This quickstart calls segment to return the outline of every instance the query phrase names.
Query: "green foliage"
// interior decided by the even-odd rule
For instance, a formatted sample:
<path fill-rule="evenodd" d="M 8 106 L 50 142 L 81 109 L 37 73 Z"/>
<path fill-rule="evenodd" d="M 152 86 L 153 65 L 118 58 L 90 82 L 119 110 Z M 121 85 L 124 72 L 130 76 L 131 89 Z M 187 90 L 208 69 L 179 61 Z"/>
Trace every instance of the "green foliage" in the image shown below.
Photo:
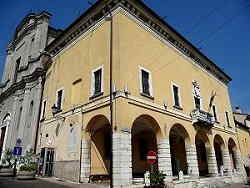
<path fill-rule="evenodd" d="M 25 164 L 20 167 L 20 171 L 25 171 L 30 172 L 38 170 L 37 169 L 37 164 L 35 163 L 31 163 L 29 164 Z"/>
<path fill-rule="evenodd" d="M 20 171 L 28 171 L 28 172 L 32 171 L 36 171 L 37 169 L 36 156 L 33 152 L 33 150 L 29 150 L 31 151 L 27 151 L 24 156 L 20 157 L 18 162 L 20 166 Z"/>
<path fill-rule="evenodd" d="M 15 160 L 15 158 L 13 154 L 12 150 L 8 149 L 6 149 L 3 155 L 3 157 L 2 161 L 3 165 L 2 166 L 6 168 L 10 168 L 13 167 Z"/>
<path fill-rule="evenodd" d="M 164 186 L 165 185 L 164 181 L 166 177 L 166 176 L 167 175 L 162 172 L 156 171 L 152 173 L 150 179 L 152 185 L 160 185 Z"/>

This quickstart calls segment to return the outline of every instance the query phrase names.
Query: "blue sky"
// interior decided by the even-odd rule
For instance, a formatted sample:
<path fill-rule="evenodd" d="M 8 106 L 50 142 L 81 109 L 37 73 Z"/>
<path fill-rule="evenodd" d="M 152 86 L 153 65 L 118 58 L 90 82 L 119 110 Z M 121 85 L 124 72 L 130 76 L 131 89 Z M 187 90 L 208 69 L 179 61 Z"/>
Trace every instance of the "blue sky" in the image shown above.
<path fill-rule="evenodd" d="M 208 1 L 194 0 L 185 1 L 181 0 L 143 0 L 147 4 L 161 16 L 178 31 L 200 49 L 206 55 L 218 65 L 234 79 L 230 85 L 230 93 L 233 107 L 240 106 L 244 112 L 250 112 L 250 49 L 250 1 L 246 0 L 210 0 Z M 2 74 L 5 60 L 5 50 L 8 43 L 12 37 L 16 26 L 25 15 L 31 11 L 36 12 L 46 10 L 53 14 L 51 24 L 55 27 L 64 29 L 85 10 L 89 7 L 87 0 L 75 0 L 71 1 L 65 0 L 27 0 L 23 1 L 9 0 L 2 0 L 0 8 L 0 75 Z"/>

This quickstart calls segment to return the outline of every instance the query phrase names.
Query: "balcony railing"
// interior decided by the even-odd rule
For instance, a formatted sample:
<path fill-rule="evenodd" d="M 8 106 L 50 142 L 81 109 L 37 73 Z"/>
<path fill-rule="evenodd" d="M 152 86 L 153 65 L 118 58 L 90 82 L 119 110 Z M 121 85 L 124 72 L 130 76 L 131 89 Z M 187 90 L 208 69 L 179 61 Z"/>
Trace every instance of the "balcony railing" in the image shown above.
<path fill-rule="evenodd" d="M 209 113 L 201 110 L 200 109 L 196 109 L 191 112 L 191 116 L 193 121 L 193 124 L 198 123 L 209 125 L 211 126 L 214 125 L 215 121 L 214 117 Z"/>

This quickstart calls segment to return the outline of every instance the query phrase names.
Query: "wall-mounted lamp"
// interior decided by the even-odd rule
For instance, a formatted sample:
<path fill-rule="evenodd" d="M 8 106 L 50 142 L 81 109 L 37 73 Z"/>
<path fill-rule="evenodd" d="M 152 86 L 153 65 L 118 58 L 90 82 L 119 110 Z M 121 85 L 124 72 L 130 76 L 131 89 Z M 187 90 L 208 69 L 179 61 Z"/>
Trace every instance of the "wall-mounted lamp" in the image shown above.
<path fill-rule="evenodd" d="M 54 104 L 51 108 L 53 117 L 58 118 L 56 119 L 61 119 L 59 118 L 63 119 L 64 122 L 65 118 L 65 117 L 59 115 L 55 116 L 55 114 L 59 112 L 60 111 L 62 111 Z"/>

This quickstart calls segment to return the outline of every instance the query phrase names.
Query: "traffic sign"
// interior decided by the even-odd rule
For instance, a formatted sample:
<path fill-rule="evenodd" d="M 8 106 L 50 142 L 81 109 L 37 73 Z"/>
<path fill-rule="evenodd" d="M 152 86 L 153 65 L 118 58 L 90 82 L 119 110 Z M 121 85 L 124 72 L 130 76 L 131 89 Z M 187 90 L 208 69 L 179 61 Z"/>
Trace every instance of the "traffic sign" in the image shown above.
<path fill-rule="evenodd" d="M 152 151 L 149 151 L 147 154 L 147 162 L 152 165 L 156 163 L 157 157 L 157 156 L 156 152 Z"/>
<path fill-rule="evenodd" d="M 20 156 L 22 153 L 22 147 L 14 147 L 13 154 L 13 155 Z"/>

